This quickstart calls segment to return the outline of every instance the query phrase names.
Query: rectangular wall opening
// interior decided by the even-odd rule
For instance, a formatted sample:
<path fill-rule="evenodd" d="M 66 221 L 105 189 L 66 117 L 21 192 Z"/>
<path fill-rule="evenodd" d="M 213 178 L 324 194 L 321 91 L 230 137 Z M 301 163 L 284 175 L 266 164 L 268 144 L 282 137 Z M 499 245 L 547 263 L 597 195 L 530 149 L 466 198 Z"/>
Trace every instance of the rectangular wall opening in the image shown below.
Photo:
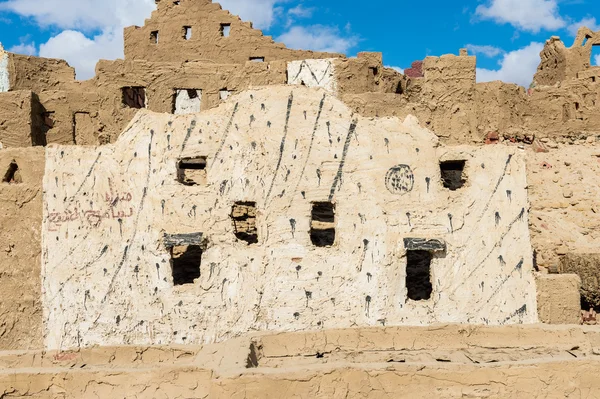
<path fill-rule="evenodd" d="M 225 88 L 226 89 L 221 89 L 219 92 L 220 99 L 224 101 L 231 95 L 231 91 Z"/>
<path fill-rule="evenodd" d="M 14 159 L 9 165 L 6 172 L 5 173 L 2 182 L 4 183 L 19 184 L 23 182 L 22 179 L 19 169 L 18 165 Z"/>
<path fill-rule="evenodd" d="M 335 205 L 330 202 L 316 202 L 312 204 L 310 237 L 313 244 L 318 247 L 328 247 L 334 245 L 336 233 L 335 226 Z"/>
<path fill-rule="evenodd" d="M 415 251 L 407 251 L 406 281 L 406 285 L 408 292 L 408 298 L 415 301 L 428 300 L 431 298 L 432 291 L 431 274 L 431 267 L 432 255 L 429 251 L 417 250 Z"/>
<path fill-rule="evenodd" d="M 222 37 L 229 37 L 230 35 L 231 30 L 231 26 L 232 25 L 223 23 L 223 24 L 220 25 L 220 32 Z"/>
<path fill-rule="evenodd" d="M 159 31 L 152 31 L 150 34 L 150 40 L 152 44 L 158 44 L 159 38 Z"/>
<path fill-rule="evenodd" d="M 176 89 L 175 91 L 173 105 L 173 114 L 185 114 L 196 113 L 200 112 L 201 106 L 201 97 L 202 91 L 198 89 Z"/>
<path fill-rule="evenodd" d="M 591 51 L 590 66 L 600 66 L 600 44 L 598 45 L 593 45 Z"/>
<path fill-rule="evenodd" d="M 184 39 L 186 40 L 190 40 L 192 37 L 192 27 L 190 26 L 184 26 L 182 30 L 182 34 Z"/>
<path fill-rule="evenodd" d="M 466 182 L 466 177 L 464 173 L 464 169 L 467 161 L 461 160 L 454 160 L 452 161 L 445 161 L 440 163 L 440 168 L 443 186 L 451 191 L 455 191 L 463 187 Z"/>
<path fill-rule="evenodd" d="M 265 60 L 265 58 L 263 57 L 251 57 L 248 59 L 252 62 L 264 62 Z"/>
<path fill-rule="evenodd" d="M 188 186 L 202 185 L 206 184 L 207 176 L 206 165 L 207 167 L 207 159 L 205 156 L 198 157 L 181 158 L 177 163 L 177 181 Z"/>
<path fill-rule="evenodd" d="M 183 245 L 181 246 L 175 246 L 171 248 L 171 255 L 172 273 L 174 285 L 178 285 L 193 284 L 196 279 L 200 277 L 200 270 L 203 250 L 200 245 Z"/>
<path fill-rule="evenodd" d="M 232 210 L 231 217 L 233 221 L 234 233 L 237 239 L 245 242 L 249 245 L 258 243 L 258 235 L 256 223 L 256 202 L 237 202 L 233 205 Z"/>
<path fill-rule="evenodd" d="M 143 87 L 122 87 L 122 102 L 126 107 L 138 109 L 146 108 L 146 89 Z"/>

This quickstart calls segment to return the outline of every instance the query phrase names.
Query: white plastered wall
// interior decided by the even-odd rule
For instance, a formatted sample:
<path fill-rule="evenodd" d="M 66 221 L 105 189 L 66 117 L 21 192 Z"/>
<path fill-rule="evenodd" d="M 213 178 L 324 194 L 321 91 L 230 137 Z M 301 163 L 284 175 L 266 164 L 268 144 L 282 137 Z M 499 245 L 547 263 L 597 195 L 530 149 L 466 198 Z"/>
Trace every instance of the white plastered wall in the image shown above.
<path fill-rule="evenodd" d="M 313 88 L 321 87 L 331 93 L 337 92 L 337 82 L 335 78 L 335 68 L 334 59 L 308 59 L 288 62 L 288 84 L 295 85 L 301 85 Z"/>
<path fill-rule="evenodd" d="M 0 92 L 8 92 L 10 88 L 10 84 L 8 66 L 8 54 L 3 49 L 2 45 L 0 43 Z"/>
<path fill-rule="evenodd" d="M 537 322 L 536 294 L 529 235 L 524 155 L 513 146 L 445 147 L 412 117 L 403 122 L 395 118 L 372 119 L 355 116 L 344 104 L 323 90 L 291 86 L 278 86 L 241 92 L 219 107 L 204 114 L 177 116 L 141 111 L 114 145 L 100 147 L 48 146 L 44 184 L 43 265 L 43 296 L 46 346 L 51 349 L 95 345 L 192 343 L 216 342 L 257 330 L 301 330 L 384 325 L 426 325 L 436 323 L 508 324 Z M 408 301 L 406 285 L 406 252 L 403 239 L 409 237 L 445 240 L 447 252 L 436 254 L 431 267 L 433 292 L 430 301 Z M 169 253 L 163 242 L 164 234 L 203 232 L 208 244 L 202 258 L 201 275 L 194 284 L 173 287 Z M 336 206 L 336 243 L 330 248 L 315 248 L 309 239 L 311 202 L 332 200 Z M 256 201 L 259 244 L 251 245 L 235 240 L 230 212 L 235 201 Z M 189 187 L 178 183 L 176 166 L 178 158 L 207 156 L 207 184 Z M 454 193 L 442 187 L 438 160 L 466 159 L 467 185 Z M 401 184 L 385 178 L 402 164 Z"/>

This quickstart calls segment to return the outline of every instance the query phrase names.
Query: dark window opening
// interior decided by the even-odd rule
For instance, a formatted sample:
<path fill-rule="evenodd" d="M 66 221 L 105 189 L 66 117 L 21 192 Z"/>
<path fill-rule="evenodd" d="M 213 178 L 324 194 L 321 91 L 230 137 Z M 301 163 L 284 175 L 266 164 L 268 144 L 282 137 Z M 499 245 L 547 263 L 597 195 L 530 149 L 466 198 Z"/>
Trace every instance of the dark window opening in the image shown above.
<path fill-rule="evenodd" d="M 446 188 L 452 191 L 458 190 L 463 187 L 466 182 L 464 174 L 464 170 L 466 161 L 463 160 L 459 161 L 449 161 L 441 162 L 440 165 L 441 174 L 443 185 Z"/>
<path fill-rule="evenodd" d="M 3 178 L 3 182 L 6 183 L 12 183 L 17 184 L 22 183 L 22 178 L 19 169 L 18 164 L 13 160 L 10 164 Z"/>
<path fill-rule="evenodd" d="M 220 30 L 221 36 L 225 37 L 229 37 L 230 35 L 231 29 L 231 25 L 229 24 L 221 24 L 220 26 Z"/>
<path fill-rule="evenodd" d="M 192 27 L 190 26 L 184 26 L 183 29 L 183 38 L 186 40 L 190 40 L 192 37 Z"/>
<path fill-rule="evenodd" d="M 188 245 L 186 246 L 175 246 L 171 248 L 171 258 L 173 281 L 175 285 L 193 284 L 195 279 L 200 278 L 200 269 L 203 250 L 200 245 Z"/>
<path fill-rule="evenodd" d="M 180 159 L 177 164 L 177 180 L 181 183 L 188 186 L 193 186 L 207 183 L 206 182 L 207 174 L 206 168 L 207 164 L 207 159 L 204 155 L 200 157 L 186 158 Z"/>
<path fill-rule="evenodd" d="M 173 1 L 174 5 L 178 5 L 176 6 L 180 5 L 180 1 L 176 0 L 177 1 Z"/>
<path fill-rule="evenodd" d="M 264 62 L 265 60 L 265 58 L 263 57 L 251 57 L 248 59 L 252 62 Z"/>
<path fill-rule="evenodd" d="M 591 78 L 592 83 L 595 83 L 596 82 L 596 78 L 597 77 L 593 76 Z"/>
<path fill-rule="evenodd" d="M 123 87 L 122 90 L 122 102 L 125 106 L 130 108 L 141 109 L 146 107 L 146 92 L 144 87 Z"/>
<path fill-rule="evenodd" d="M 431 268 L 432 254 L 427 251 L 418 250 L 416 251 L 407 251 L 406 281 L 406 285 L 408 292 L 408 298 L 415 301 L 428 300 L 430 299 L 433 290 L 431 282 Z"/>
<path fill-rule="evenodd" d="M 580 104 L 577 102 L 575 102 L 575 109 L 577 112 L 580 108 Z"/>
<path fill-rule="evenodd" d="M 335 241 L 336 232 L 335 227 L 335 205 L 330 202 L 316 202 L 312 204 L 310 237 L 313 244 L 318 247 L 325 247 L 332 246 Z"/>
<path fill-rule="evenodd" d="M 232 217 L 234 228 L 234 233 L 237 239 L 245 242 L 249 245 L 258 243 L 258 234 L 256 224 L 256 202 L 236 202 L 232 208 L 231 219 Z"/>
<path fill-rule="evenodd" d="M 159 38 L 159 31 L 152 31 L 150 34 L 150 39 L 151 43 L 156 44 L 158 44 Z"/>
<path fill-rule="evenodd" d="M 587 43 L 590 38 L 591 40 L 591 36 L 587 35 L 584 38 L 582 45 L 583 46 L 585 46 Z"/>
<path fill-rule="evenodd" d="M 378 67 L 369 67 L 369 69 L 370 71 L 373 76 L 377 76 L 379 72 L 378 69 Z"/>

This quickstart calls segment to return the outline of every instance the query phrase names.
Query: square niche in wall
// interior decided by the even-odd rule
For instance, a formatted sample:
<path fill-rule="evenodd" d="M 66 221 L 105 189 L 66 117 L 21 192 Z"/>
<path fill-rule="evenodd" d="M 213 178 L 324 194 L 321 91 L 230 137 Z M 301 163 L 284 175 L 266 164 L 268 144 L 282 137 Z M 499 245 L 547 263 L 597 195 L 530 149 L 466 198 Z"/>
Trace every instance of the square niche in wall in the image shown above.
<path fill-rule="evenodd" d="M 173 113 L 178 115 L 183 114 L 187 114 L 196 113 L 200 112 L 201 108 L 202 91 L 198 89 L 176 89 L 175 92 L 174 104 L 174 108 Z"/>
<path fill-rule="evenodd" d="M 234 233 L 237 239 L 245 242 L 250 245 L 258 243 L 258 233 L 256 223 L 256 202 L 237 202 L 233 205 L 232 210 L 231 217 L 233 221 Z"/>
<path fill-rule="evenodd" d="M 316 202 L 312 204 L 310 237 L 313 244 L 318 247 L 331 247 L 335 242 L 336 233 L 335 224 L 335 205 L 330 202 Z"/>
<path fill-rule="evenodd" d="M 206 169 L 207 165 L 207 158 L 203 155 L 198 157 L 192 157 L 182 158 L 177 161 L 177 181 L 187 186 L 205 185 L 207 180 L 207 173 Z"/>
<path fill-rule="evenodd" d="M 450 161 L 446 161 L 440 162 L 440 169 L 442 181 L 443 186 L 451 191 L 455 191 L 461 189 L 465 185 L 466 181 L 466 176 L 464 171 L 466 163 L 466 160 L 452 160 Z"/>
<path fill-rule="evenodd" d="M 122 93 L 122 101 L 123 105 L 129 108 L 133 108 L 138 109 L 146 108 L 147 104 L 146 91 L 145 87 L 124 87 L 121 89 Z"/>

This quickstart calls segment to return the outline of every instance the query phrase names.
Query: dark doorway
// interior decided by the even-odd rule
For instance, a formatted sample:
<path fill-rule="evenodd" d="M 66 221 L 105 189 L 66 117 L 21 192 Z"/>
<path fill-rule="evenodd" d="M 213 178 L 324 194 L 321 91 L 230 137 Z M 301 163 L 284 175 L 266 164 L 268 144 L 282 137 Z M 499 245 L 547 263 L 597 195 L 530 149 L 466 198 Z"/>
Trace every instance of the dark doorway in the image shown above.
<path fill-rule="evenodd" d="M 408 251 L 407 254 L 406 279 L 406 285 L 408 292 L 408 298 L 415 301 L 428 300 L 430 299 L 432 293 L 431 274 L 431 266 L 432 256 L 431 252 L 418 250 L 416 251 Z"/>
<path fill-rule="evenodd" d="M 171 248 L 171 254 L 172 270 L 174 285 L 178 285 L 193 284 L 195 279 L 200 278 L 200 269 L 203 249 L 198 245 L 190 245 L 188 246 L 175 246 Z"/>

